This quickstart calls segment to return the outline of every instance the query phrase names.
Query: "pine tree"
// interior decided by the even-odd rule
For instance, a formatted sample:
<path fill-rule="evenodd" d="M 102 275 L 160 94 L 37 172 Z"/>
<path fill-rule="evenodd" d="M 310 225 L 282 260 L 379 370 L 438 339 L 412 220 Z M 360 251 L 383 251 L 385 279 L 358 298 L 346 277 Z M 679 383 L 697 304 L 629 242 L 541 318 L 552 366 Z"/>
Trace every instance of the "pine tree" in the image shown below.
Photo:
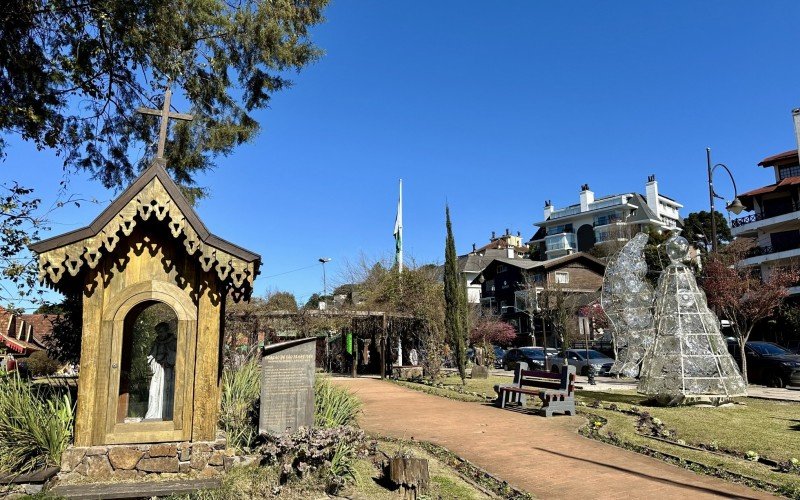
<path fill-rule="evenodd" d="M 445 312 L 445 330 L 448 342 L 455 359 L 456 365 L 463 383 L 466 377 L 466 344 L 468 331 L 467 318 L 467 306 L 466 287 L 458 275 L 457 258 L 450 217 L 449 206 L 446 206 L 446 225 L 447 233 L 445 253 L 444 286 Z"/>

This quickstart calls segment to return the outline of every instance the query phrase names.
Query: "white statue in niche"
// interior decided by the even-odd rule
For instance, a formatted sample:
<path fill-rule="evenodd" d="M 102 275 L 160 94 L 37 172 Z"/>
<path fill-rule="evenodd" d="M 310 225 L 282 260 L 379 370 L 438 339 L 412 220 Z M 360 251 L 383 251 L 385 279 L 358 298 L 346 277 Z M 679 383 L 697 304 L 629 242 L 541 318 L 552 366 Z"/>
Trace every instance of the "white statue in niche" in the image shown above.
<path fill-rule="evenodd" d="M 171 419 L 173 410 L 174 376 L 174 370 L 176 358 L 176 348 L 177 340 L 168 323 L 162 322 L 154 326 L 157 335 L 147 359 L 148 364 L 153 374 L 150 381 L 147 411 L 144 420 L 163 420 L 165 417 Z"/>

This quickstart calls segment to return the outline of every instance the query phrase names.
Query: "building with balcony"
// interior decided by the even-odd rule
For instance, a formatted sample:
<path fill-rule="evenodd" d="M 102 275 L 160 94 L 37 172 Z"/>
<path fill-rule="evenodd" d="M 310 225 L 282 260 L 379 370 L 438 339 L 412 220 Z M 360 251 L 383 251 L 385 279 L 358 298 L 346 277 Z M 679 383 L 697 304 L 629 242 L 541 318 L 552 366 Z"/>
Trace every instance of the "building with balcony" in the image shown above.
<path fill-rule="evenodd" d="M 655 175 L 650 175 L 646 184 L 644 195 L 632 192 L 596 198 L 587 184 L 582 185 L 579 197 L 580 203 L 557 209 L 550 200 L 545 202 L 544 213 L 544 220 L 535 224 L 540 228 L 529 244 L 537 258 L 546 259 L 558 258 L 578 252 L 587 252 L 596 245 L 617 241 L 626 241 L 639 232 L 648 228 L 659 231 L 672 229 L 681 225 L 679 210 L 684 206 L 673 199 L 659 193 L 658 186 Z"/>
<path fill-rule="evenodd" d="M 747 192 L 738 196 L 741 202 L 750 213 L 744 216 L 731 221 L 732 233 L 734 237 L 749 237 L 754 239 L 756 244 L 749 256 L 741 262 L 743 265 L 760 267 L 762 278 L 767 278 L 773 269 L 785 266 L 800 258 L 800 161 L 797 148 L 764 159 L 757 165 L 774 170 L 774 183 Z M 796 139 L 800 147 L 800 109 L 794 109 L 793 114 Z M 800 293 L 800 287 L 794 287 L 791 291 L 795 294 Z"/>

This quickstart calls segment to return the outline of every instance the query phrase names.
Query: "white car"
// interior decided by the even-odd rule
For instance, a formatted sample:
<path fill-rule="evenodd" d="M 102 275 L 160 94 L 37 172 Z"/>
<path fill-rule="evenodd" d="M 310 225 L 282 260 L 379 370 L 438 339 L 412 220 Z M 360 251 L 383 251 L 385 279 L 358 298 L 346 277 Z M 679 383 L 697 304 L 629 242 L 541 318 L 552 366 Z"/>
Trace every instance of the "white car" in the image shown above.
<path fill-rule="evenodd" d="M 582 375 L 587 375 L 589 363 L 593 366 L 597 375 L 608 375 L 613 364 L 614 360 L 596 350 L 588 350 L 588 362 L 587 359 L 587 350 L 583 349 L 568 349 L 566 355 L 568 364 L 576 367 L 576 371 Z M 549 358 L 551 369 L 554 373 L 560 372 L 560 366 L 564 363 L 563 358 L 561 353 L 560 353 Z"/>

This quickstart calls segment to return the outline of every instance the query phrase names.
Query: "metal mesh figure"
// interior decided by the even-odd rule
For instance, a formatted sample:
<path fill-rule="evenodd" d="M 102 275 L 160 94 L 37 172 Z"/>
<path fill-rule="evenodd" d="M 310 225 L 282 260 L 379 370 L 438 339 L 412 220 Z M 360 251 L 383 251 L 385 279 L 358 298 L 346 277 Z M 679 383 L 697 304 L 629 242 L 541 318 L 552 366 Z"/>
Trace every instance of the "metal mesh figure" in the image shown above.
<path fill-rule="evenodd" d="M 654 338 L 653 303 L 654 298 L 653 287 L 646 281 L 647 264 L 643 254 L 643 250 L 648 240 L 648 234 L 639 233 L 625 244 L 621 251 L 610 260 L 605 270 L 601 299 L 601 305 L 613 326 L 612 332 L 616 349 L 616 360 L 611 369 L 611 373 L 632 377 L 638 376 L 643 359 Z"/>
<path fill-rule="evenodd" d="M 682 263 L 687 257 L 689 245 L 686 239 L 680 236 L 672 236 L 665 245 L 671 263 L 660 277 L 656 290 L 655 313 L 655 338 L 643 361 L 638 391 L 672 404 L 676 404 L 698 399 L 707 399 L 714 403 L 719 403 L 730 398 L 746 395 L 746 386 L 721 334 L 717 317 L 707 306 L 705 294 L 697 285 L 693 272 Z"/>

